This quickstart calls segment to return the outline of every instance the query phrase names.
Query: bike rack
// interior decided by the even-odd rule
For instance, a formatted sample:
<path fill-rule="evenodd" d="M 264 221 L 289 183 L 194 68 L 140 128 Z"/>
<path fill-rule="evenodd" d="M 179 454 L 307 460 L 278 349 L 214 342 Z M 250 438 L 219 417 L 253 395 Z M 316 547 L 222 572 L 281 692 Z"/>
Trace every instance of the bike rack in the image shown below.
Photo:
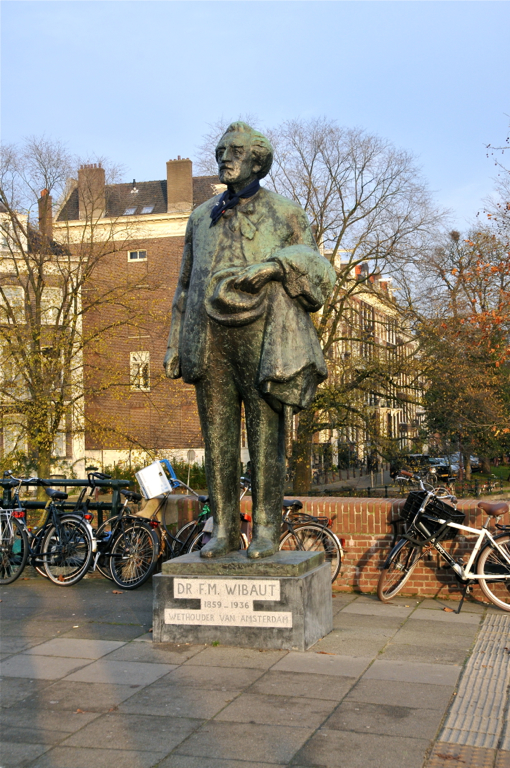
<path fill-rule="evenodd" d="M 120 489 L 134 485 L 130 480 L 114 479 L 102 480 L 94 479 L 94 487 L 112 488 L 112 502 L 90 502 L 88 506 L 90 510 L 97 511 L 98 515 L 98 527 L 103 523 L 103 512 L 109 511 L 111 516 L 116 515 L 121 504 Z M 92 487 L 87 479 L 80 479 L 52 478 L 44 480 L 46 487 Z M 12 490 L 18 487 L 19 483 L 9 478 L 0 479 L 0 485 L 3 489 L 2 500 L 2 507 L 6 509 L 12 508 Z M 23 507 L 27 509 L 45 509 L 46 501 L 35 501 L 23 500 Z M 23 481 L 21 485 L 27 487 L 40 487 L 36 481 Z M 67 510 L 73 510 L 76 505 L 72 502 L 64 502 L 62 506 Z"/>

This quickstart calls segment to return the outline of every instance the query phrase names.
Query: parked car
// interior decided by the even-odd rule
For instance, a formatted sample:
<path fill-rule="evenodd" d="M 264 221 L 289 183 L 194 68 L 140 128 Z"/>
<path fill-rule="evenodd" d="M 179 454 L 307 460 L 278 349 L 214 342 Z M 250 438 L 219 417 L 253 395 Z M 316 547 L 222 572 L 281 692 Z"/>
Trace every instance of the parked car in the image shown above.
<path fill-rule="evenodd" d="M 435 475 L 440 483 L 446 483 L 453 474 L 451 465 L 447 457 L 429 457 L 429 473 Z"/>
<path fill-rule="evenodd" d="M 455 453 L 450 455 L 449 459 L 453 474 L 457 475 L 460 467 L 460 456 L 459 451 Z M 481 472 L 481 462 L 477 456 L 472 455 L 470 456 L 471 472 Z"/>

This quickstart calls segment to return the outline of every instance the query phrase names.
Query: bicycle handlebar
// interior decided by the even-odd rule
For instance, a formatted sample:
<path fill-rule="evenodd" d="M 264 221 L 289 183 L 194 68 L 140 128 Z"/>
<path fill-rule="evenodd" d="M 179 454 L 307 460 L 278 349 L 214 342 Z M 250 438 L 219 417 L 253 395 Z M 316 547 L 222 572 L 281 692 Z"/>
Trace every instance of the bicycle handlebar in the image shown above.
<path fill-rule="evenodd" d="M 37 477 L 19 478 L 15 477 L 11 471 L 6 471 L 8 472 L 4 472 L 4 477 L 8 475 L 9 479 L 13 480 L 21 485 L 24 484 L 33 484 L 43 486 L 47 486 L 51 484 L 43 479 Z"/>
<path fill-rule="evenodd" d="M 442 490 L 446 491 L 446 489 L 442 487 L 435 489 L 430 485 L 431 490 L 427 490 L 426 485 L 420 475 L 409 472 L 405 470 L 401 470 L 399 475 L 395 479 L 398 481 L 407 481 L 414 480 L 418 482 L 422 491 L 429 493 L 440 499 L 450 499 L 452 503 L 457 504 L 457 498 L 452 494 L 446 493 L 439 495 L 436 491 Z"/>
<path fill-rule="evenodd" d="M 111 479 L 111 475 L 110 475 L 97 471 L 87 473 L 87 480 L 92 489 L 96 489 L 96 480 L 102 481 L 103 480 L 107 480 Z"/>

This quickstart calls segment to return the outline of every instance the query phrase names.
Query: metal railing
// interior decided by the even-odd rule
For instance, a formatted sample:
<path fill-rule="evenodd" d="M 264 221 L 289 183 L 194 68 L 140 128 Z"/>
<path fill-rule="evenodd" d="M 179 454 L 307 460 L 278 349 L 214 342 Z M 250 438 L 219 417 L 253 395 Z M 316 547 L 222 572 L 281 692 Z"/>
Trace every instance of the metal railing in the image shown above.
<path fill-rule="evenodd" d="M 132 486 L 132 481 L 119 479 L 110 479 L 106 480 L 94 480 L 94 487 L 112 489 L 112 502 L 103 501 L 89 502 L 88 507 L 91 511 L 97 511 L 98 526 L 103 523 L 103 512 L 109 512 L 110 516 L 118 514 L 119 508 L 121 504 L 120 489 Z M 92 487 L 87 479 L 50 478 L 44 480 L 46 487 L 63 487 L 67 493 L 67 488 L 75 488 Z M 7 509 L 12 508 L 13 502 L 12 494 L 19 484 L 8 479 L 0 479 L 0 485 L 3 489 L 2 496 L 2 507 Z M 22 506 L 28 510 L 37 510 L 44 509 L 47 502 L 43 500 L 34 500 L 22 499 Z M 38 487 L 37 481 L 22 481 L 22 487 Z M 75 501 L 66 502 L 62 505 L 67 511 L 75 508 Z"/>

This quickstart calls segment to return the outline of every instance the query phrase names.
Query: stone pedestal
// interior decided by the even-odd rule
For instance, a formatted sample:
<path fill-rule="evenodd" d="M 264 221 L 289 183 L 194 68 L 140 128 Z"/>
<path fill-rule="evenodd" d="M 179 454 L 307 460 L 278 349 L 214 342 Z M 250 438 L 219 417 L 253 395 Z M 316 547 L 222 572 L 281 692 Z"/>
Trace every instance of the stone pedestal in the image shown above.
<path fill-rule="evenodd" d="M 210 560 L 201 559 L 198 552 L 176 558 L 163 564 L 162 573 L 154 576 L 153 641 L 160 643 L 207 643 L 218 642 L 223 645 L 270 649 L 306 650 L 332 630 L 332 598 L 330 565 L 324 562 L 324 553 L 306 552 L 279 552 L 271 557 L 258 560 L 249 560 L 243 550 L 221 558 Z"/>

